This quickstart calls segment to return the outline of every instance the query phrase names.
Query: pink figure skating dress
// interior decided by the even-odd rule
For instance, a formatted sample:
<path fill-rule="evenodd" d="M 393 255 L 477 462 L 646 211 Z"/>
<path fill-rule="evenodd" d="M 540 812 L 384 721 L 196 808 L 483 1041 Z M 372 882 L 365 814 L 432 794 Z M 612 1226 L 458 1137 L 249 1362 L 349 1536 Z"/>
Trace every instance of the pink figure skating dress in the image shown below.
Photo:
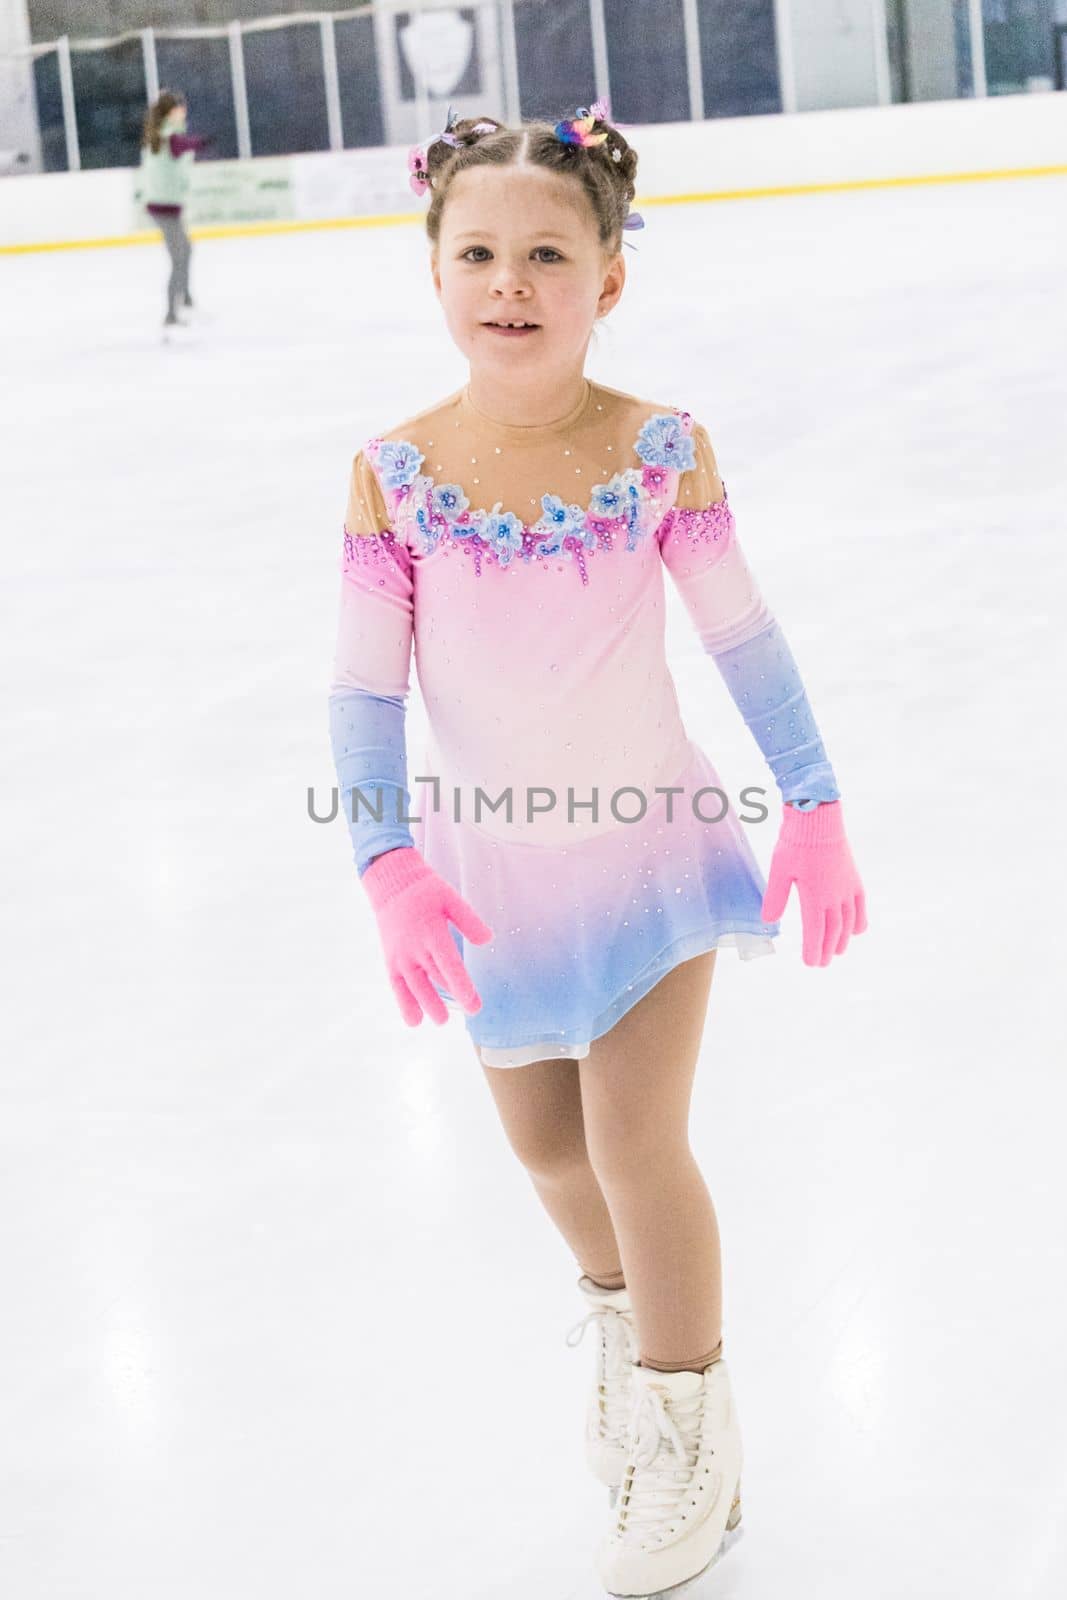
<path fill-rule="evenodd" d="M 671 573 L 704 645 L 726 672 L 730 649 L 758 637 L 773 642 L 776 627 L 745 562 L 706 431 L 687 414 L 586 380 L 582 400 L 569 414 L 543 426 L 502 425 L 475 408 L 466 388 L 365 444 L 353 463 L 343 545 L 341 615 L 331 689 L 337 765 L 346 817 L 353 787 L 345 762 L 359 753 L 346 741 L 345 696 L 374 696 L 382 708 L 402 706 L 410 690 L 411 647 L 431 733 L 418 765 L 408 767 L 411 825 L 396 824 L 375 852 L 411 841 L 495 931 L 491 942 L 475 947 L 450 930 L 483 1002 L 464 1022 L 486 1065 L 515 1066 L 550 1057 L 578 1058 L 673 966 L 713 947 L 732 946 L 745 959 L 772 953 L 779 925 L 760 920 L 765 882 L 748 839 L 708 755 L 687 736 L 665 650 L 664 567 Z M 807 805 L 838 793 L 802 695 L 794 698 L 789 749 L 804 748 Z"/>

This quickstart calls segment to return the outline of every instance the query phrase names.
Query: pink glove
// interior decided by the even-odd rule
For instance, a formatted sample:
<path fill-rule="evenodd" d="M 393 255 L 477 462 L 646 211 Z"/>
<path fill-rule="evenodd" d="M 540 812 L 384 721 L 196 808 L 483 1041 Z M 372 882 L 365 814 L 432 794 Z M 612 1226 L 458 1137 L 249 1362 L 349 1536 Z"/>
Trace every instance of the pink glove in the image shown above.
<path fill-rule="evenodd" d="M 464 898 L 430 867 L 415 847 L 399 847 L 374 858 L 361 877 L 376 915 L 389 977 L 405 1021 L 412 1027 L 421 1023 L 424 1010 L 440 1025 L 447 1021 L 448 1011 L 433 986 L 434 982 L 447 991 L 470 1013 L 480 1010 L 482 1002 L 455 947 L 448 925 L 451 918 L 465 938 L 480 946 L 494 935 Z"/>
<path fill-rule="evenodd" d="M 840 801 L 824 802 L 806 812 L 787 803 L 784 807 L 779 837 L 772 855 L 769 877 L 761 912 L 764 922 L 778 921 L 786 906 L 791 885 L 796 881 L 802 917 L 803 944 L 802 952 L 804 964 L 828 966 L 833 954 L 843 954 L 851 935 L 867 931 L 865 895 L 845 834 Z"/>

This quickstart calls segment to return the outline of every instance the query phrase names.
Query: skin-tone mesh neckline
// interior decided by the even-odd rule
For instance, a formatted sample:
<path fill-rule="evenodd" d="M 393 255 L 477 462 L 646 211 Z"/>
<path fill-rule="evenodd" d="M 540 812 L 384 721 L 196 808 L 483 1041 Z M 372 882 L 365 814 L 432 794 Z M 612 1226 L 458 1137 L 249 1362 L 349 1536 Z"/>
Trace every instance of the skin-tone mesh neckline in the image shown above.
<path fill-rule="evenodd" d="M 498 421 L 475 405 L 469 394 L 469 384 L 464 386 L 459 395 L 460 410 L 475 424 L 516 441 L 529 440 L 539 440 L 567 430 L 581 422 L 592 403 L 595 385 L 586 377 L 583 395 L 574 407 L 565 415 L 549 423 L 530 425 L 507 424 Z"/>

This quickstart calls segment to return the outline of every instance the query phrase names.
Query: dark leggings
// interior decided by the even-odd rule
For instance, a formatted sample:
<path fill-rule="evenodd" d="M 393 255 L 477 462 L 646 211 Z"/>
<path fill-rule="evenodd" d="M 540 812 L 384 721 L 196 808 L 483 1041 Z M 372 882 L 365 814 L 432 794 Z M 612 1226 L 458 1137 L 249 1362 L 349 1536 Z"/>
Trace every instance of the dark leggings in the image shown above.
<path fill-rule="evenodd" d="M 167 321 L 175 320 L 178 306 L 191 303 L 189 292 L 189 268 L 191 252 L 191 245 L 181 214 L 157 214 L 155 219 L 162 232 L 171 260 L 171 271 L 168 283 Z"/>

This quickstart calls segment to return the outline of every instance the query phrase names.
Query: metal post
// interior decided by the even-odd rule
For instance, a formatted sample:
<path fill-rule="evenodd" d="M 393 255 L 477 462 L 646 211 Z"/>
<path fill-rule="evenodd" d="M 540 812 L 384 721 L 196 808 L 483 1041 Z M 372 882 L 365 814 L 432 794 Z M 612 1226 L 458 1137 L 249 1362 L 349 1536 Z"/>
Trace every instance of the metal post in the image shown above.
<path fill-rule="evenodd" d="M 326 105 L 329 135 L 329 146 L 332 151 L 343 151 L 344 145 L 341 102 L 333 14 L 320 16 L 321 41 Z"/>
<path fill-rule="evenodd" d="M 157 99 L 160 91 L 159 87 L 158 64 L 153 27 L 146 27 L 141 32 L 141 36 L 147 103 L 152 104 Z"/>
<path fill-rule="evenodd" d="M 521 119 L 521 99 L 518 73 L 514 13 L 512 0 L 500 0 L 498 12 L 501 38 L 501 53 L 503 65 L 504 118 L 507 123 L 517 125 Z"/>
<path fill-rule="evenodd" d="M 973 89 L 974 98 L 987 98 L 988 92 L 984 37 L 984 25 L 982 0 L 969 0 L 969 26 Z"/>
<path fill-rule="evenodd" d="M 240 20 L 233 20 L 228 26 L 228 32 L 232 87 L 237 131 L 238 155 L 243 159 L 251 158 L 252 150 Z"/>
<path fill-rule="evenodd" d="M 888 27 L 885 0 L 871 0 L 872 31 L 874 78 L 878 105 L 889 105 L 892 100 L 892 92 L 888 45 Z"/>
<path fill-rule="evenodd" d="M 610 80 L 606 25 L 604 11 L 603 0 L 589 0 L 590 25 L 593 54 L 595 99 L 610 98 Z"/>
<path fill-rule="evenodd" d="M 77 171 L 81 168 L 79 144 L 76 117 L 76 109 L 71 62 L 69 36 L 65 34 L 57 40 L 57 53 L 61 92 L 68 171 Z"/>
<path fill-rule="evenodd" d="M 684 26 L 690 120 L 703 121 L 706 115 L 704 103 L 700 47 L 699 17 L 696 0 L 683 0 L 683 20 Z"/>
<path fill-rule="evenodd" d="M 791 8 L 792 0 L 775 0 L 775 37 L 780 98 L 783 113 L 792 113 L 797 111 L 797 96 Z"/>

